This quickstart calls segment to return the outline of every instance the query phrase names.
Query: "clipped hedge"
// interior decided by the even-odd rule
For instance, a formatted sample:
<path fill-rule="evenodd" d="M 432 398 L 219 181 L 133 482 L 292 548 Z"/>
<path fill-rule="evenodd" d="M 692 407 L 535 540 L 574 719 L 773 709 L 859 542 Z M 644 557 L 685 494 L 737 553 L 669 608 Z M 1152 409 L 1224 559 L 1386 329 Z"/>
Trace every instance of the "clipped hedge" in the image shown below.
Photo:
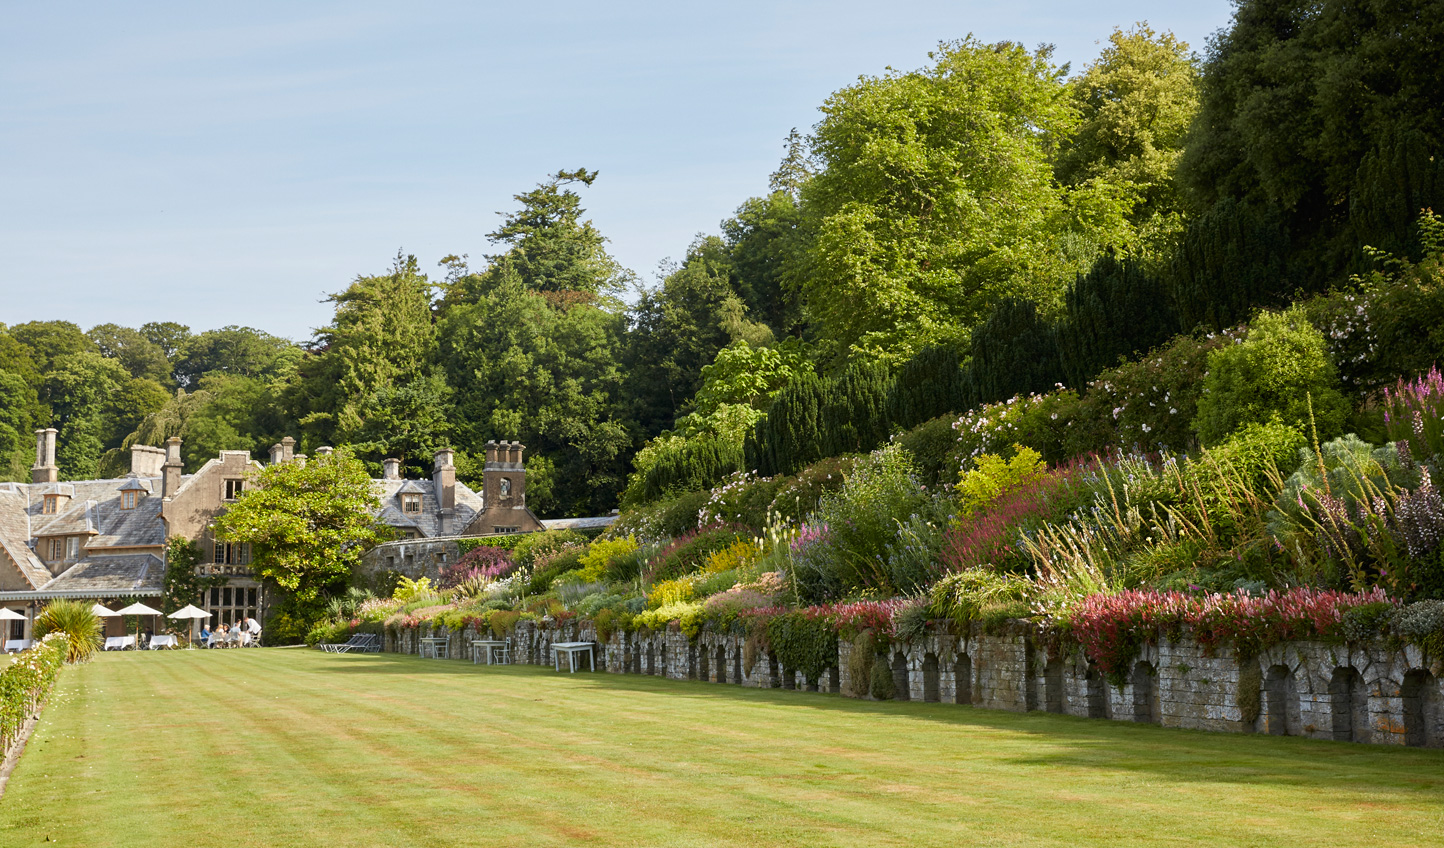
<path fill-rule="evenodd" d="M 16 656 L 9 666 L 0 672 L 0 758 L 8 755 L 26 721 L 37 713 L 53 687 L 59 671 L 64 664 L 67 651 L 67 639 L 63 634 L 55 633 L 43 639 L 32 647 Z"/>

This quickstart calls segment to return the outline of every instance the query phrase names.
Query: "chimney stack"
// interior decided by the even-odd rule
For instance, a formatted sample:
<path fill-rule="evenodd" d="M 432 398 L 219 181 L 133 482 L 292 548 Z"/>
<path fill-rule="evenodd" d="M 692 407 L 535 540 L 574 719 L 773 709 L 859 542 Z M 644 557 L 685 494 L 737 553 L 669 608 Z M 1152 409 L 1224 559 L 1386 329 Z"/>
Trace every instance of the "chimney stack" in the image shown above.
<path fill-rule="evenodd" d="M 322 446 L 317 448 L 315 452 L 318 457 L 329 457 L 333 454 L 334 450 L 331 446 Z"/>
<path fill-rule="evenodd" d="M 383 460 L 383 479 L 388 480 L 397 480 L 401 479 L 400 468 L 400 460 L 396 458 L 388 458 Z"/>
<path fill-rule="evenodd" d="M 58 468 L 56 464 L 56 435 L 58 431 L 53 428 L 36 430 L 36 461 L 32 469 L 32 483 L 53 483 L 58 481 Z"/>
<path fill-rule="evenodd" d="M 162 493 L 163 499 L 173 497 L 180 487 L 183 464 L 180 451 L 181 445 L 181 438 L 173 436 L 166 440 L 165 459 L 162 469 Z"/>
<path fill-rule="evenodd" d="M 297 441 L 290 436 L 286 436 L 281 440 L 282 454 L 282 461 L 285 462 L 291 461 L 294 457 L 294 447 Z"/>
<path fill-rule="evenodd" d="M 150 478 L 162 476 L 162 468 L 167 456 L 164 449 L 143 445 L 131 445 L 131 472 L 138 477 Z"/>
<path fill-rule="evenodd" d="M 442 510 L 452 510 L 455 506 L 456 484 L 456 473 L 453 460 L 455 452 L 449 448 L 444 448 L 435 452 L 433 478 L 435 490 L 435 495 Z"/>
<path fill-rule="evenodd" d="M 518 466 L 522 466 L 522 457 L 524 446 L 519 440 L 511 441 L 508 457 L 508 462 Z"/>
<path fill-rule="evenodd" d="M 269 451 L 269 463 L 272 465 L 279 464 L 282 460 L 283 452 L 283 448 L 280 442 L 272 445 Z"/>
<path fill-rule="evenodd" d="M 497 461 L 498 445 L 496 441 L 492 440 L 485 443 L 485 460 L 486 464 L 493 464 Z"/>

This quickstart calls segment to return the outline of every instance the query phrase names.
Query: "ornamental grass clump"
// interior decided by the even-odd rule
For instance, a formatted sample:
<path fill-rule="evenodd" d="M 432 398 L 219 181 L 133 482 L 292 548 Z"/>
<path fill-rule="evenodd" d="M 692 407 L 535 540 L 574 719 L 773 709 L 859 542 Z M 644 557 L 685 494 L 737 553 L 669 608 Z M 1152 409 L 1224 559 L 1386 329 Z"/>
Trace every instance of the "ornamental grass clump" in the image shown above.
<path fill-rule="evenodd" d="M 102 623 L 100 617 L 95 614 L 91 604 L 76 600 L 56 600 L 50 602 L 35 619 L 34 632 L 36 639 L 42 639 L 51 634 L 62 634 L 66 640 L 66 662 L 75 663 L 87 661 L 98 651 L 103 643 L 101 632 Z"/>

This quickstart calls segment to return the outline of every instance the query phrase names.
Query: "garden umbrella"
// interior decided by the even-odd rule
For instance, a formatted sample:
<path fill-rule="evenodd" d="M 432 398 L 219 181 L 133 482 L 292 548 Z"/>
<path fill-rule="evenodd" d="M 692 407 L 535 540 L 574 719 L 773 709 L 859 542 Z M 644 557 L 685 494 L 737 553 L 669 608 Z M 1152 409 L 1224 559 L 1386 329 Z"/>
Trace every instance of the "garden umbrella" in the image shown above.
<path fill-rule="evenodd" d="M 120 615 L 131 615 L 140 616 L 144 615 L 153 616 L 157 616 L 163 614 L 159 611 L 139 602 L 137 602 L 116 612 Z M 137 648 L 139 647 L 137 638 Z"/>
<path fill-rule="evenodd" d="M 98 603 L 95 603 L 92 608 L 92 612 L 96 615 L 102 617 L 114 617 L 121 614 Z"/>
<path fill-rule="evenodd" d="M 210 613 L 193 605 L 188 604 L 186 607 L 171 613 L 166 617 L 174 619 L 193 619 L 191 631 L 193 632 L 195 627 L 194 620 L 207 619 L 211 617 Z M 189 647 L 192 633 L 188 632 L 187 643 Z"/>
<path fill-rule="evenodd" d="M 0 621 L 17 620 L 27 620 L 26 616 L 13 610 L 8 608 L 0 607 Z"/>

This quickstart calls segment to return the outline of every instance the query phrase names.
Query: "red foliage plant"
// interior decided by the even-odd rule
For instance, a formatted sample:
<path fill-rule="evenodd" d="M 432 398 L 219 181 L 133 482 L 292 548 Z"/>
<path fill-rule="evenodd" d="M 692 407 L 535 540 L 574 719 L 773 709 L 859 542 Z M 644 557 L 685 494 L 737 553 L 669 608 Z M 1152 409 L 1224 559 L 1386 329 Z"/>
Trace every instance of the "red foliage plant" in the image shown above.
<path fill-rule="evenodd" d="M 1098 459 L 1090 456 L 1064 465 L 1030 482 L 1014 488 L 977 513 L 963 518 L 945 533 L 941 558 L 942 575 L 977 568 L 997 568 L 1013 558 L 1022 556 L 1018 543 L 1020 530 L 1027 525 L 1054 516 L 1062 504 L 1070 504 L 1076 492 L 1073 485 L 1077 478 L 1097 467 Z"/>
<path fill-rule="evenodd" d="M 1303 639 L 1340 640 L 1340 625 L 1347 610 L 1361 605 L 1391 601 L 1382 589 L 1353 594 L 1330 590 L 1295 588 L 1284 592 L 1272 591 L 1257 597 L 1243 593 L 1198 595 L 1146 590 L 1131 590 L 1112 595 L 1094 595 L 1085 599 L 1073 613 L 1070 624 L 1072 635 L 1103 674 L 1118 683 L 1127 675 L 1129 663 L 1136 657 L 1143 644 L 1155 641 L 1162 633 L 1176 639 L 1187 629 L 1207 648 L 1228 642 L 1244 655 L 1254 655 L 1280 642 Z"/>

